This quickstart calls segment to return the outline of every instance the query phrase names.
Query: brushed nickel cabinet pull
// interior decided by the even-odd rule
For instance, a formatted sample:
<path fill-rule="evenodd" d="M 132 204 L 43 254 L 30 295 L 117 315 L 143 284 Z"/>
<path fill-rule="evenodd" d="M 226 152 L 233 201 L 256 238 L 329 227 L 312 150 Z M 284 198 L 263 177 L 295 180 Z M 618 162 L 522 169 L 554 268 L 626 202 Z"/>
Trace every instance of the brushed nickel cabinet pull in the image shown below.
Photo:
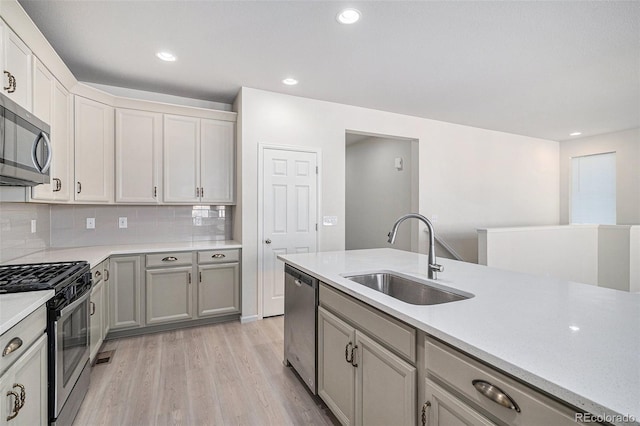
<path fill-rule="evenodd" d="M 55 183 L 54 187 L 53 192 L 57 192 L 61 191 L 61 180 L 58 178 L 53 178 L 53 179 Z"/>
<path fill-rule="evenodd" d="M 348 342 L 348 343 L 345 347 L 345 361 L 350 364 L 352 364 L 352 358 L 350 360 L 349 356 L 350 352 L 352 357 L 353 356 L 353 350 L 350 351 L 349 348 L 350 347 L 352 346 L 352 342 Z"/>
<path fill-rule="evenodd" d="M 199 282 L 202 282 L 202 272 L 199 272 Z"/>
<path fill-rule="evenodd" d="M 77 194 L 80 194 L 82 189 L 81 184 L 81 183 L 79 180 L 77 183 Z"/>
<path fill-rule="evenodd" d="M 2 353 L 2 357 L 4 357 L 15 351 L 21 347 L 23 343 L 23 341 L 18 337 L 13 337 L 15 338 L 11 339 L 9 343 L 7 344 Z"/>
<path fill-rule="evenodd" d="M 428 420 L 428 410 L 431 406 L 431 405 L 430 401 L 428 401 L 423 404 L 422 408 L 421 417 L 422 426 L 427 426 Z"/>
<path fill-rule="evenodd" d="M 352 366 L 357 368 L 358 366 L 356 359 L 358 346 L 356 345 L 352 348 L 351 353 L 351 362 Z"/>
<path fill-rule="evenodd" d="M 16 392 L 12 391 L 8 391 L 6 395 L 10 399 L 12 395 L 14 399 L 13 407 L 12 408 L 12 412 L 10 412 L 5 421 L 9 421 L 13 419 L 17 416 L 19 411 L 21 407 L 19 401 L 20 397 Z"/>
<path fill-rule="evenodd" d="M 519 413 L 521 412 L 520 408 L 512 398 L 507 394 L 499 388 L 495 386 L 490 383 L 483 380 L 473 380 L 472 385 L 484 396 L 494 402 L 506 408 L 514 410 Z"/>
<path fill-rule="evenodd" d="M 188 284 L 191 284 L 192 282 L 191 274 L 189 271 L 188 276 Z"/>
<path fill-rule="evenodd" d="M 105 276 L 104 280 L 107 281 L 109 280 L 109 271 L 110 270 L 106 269 L 104 271 Z"/>
<path fill-rule="evenodd" d="M 200 189 L 200 195 L 203 199 L 204 197 L 204 189 L 202 186 Z"/>
<path fill-rule="evenodd" d="M 8 86 L 6 86 L 3 88 L 5 91 L 9 91 L 11 88 L 11 76 L 10 72 L 9 72 L 5 70 L 4 73 L 7 76 L 8 80 Z"/>
<path fill-rule="evenodd" d="M 95 313 L 96 306 L 94 302 L 90 302 L 91 309 L 90 316 L 93 316 Z"/>
<path fill-rule="evenodd" d="M 171 262 L 179 260 L 176 258 L 178 257 L 170 256 L 169 256 L 162 259 L 163 262 Z"/>
<path fill-rule="evenodd" d="M 95 274 L 96 277 L 101 277 L 102 275 L 103 274 L 99 271 L 96 271 Z"/>
<path fill-rule="evenodd" d="M 157 196 L 157 186 L 154 186 L 153 191 L 153 197 L 156 198 Z"/>
<path fill-rule="evenodd" d="M 9 83 L 12 88 L 9 91 L 8 89 L 8 93 L 14 93 L 17 87 L 17 81 L 14 75 L 10 75 L 9 79 Z"/>
<path fill-rule="evenodd" d="M 216 253 L 218 254 L 214 254 L 210 257 L 217 259 L 221 258 L 225 258 L 226 256 L 227 255 L 220 253 Z"/>

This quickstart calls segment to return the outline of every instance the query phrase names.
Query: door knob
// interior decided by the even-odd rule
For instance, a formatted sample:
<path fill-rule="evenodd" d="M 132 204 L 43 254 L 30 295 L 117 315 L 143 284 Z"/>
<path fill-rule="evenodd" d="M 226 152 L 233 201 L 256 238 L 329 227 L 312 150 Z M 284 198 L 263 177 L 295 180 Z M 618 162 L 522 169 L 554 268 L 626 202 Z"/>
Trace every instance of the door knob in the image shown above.
<path fill-rule="evenodd" d="M 267 244 L 271 244 L 272 241 L 270 239 L 266 239 L 268 240 L 265 240 L 266 245 Z"/>

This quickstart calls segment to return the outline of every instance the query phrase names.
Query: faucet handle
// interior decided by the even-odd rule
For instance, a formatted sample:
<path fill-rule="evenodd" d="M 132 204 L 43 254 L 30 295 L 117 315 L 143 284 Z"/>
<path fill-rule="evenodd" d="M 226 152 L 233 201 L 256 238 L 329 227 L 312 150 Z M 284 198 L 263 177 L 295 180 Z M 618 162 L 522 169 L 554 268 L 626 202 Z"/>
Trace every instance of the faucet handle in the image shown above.
<path fill-rule="evenodd" d="M 436 272 L 442 272 L 444 271 L 444 267 L 442 265 L 436 264 L 429 264 L 429 269 Z"/>

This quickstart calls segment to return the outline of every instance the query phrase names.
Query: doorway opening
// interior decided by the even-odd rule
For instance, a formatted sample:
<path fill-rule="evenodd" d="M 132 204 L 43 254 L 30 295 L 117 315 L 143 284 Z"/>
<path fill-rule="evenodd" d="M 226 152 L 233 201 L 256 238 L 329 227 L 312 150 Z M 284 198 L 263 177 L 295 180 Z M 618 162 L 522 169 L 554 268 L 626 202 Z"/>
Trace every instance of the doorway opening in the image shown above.
<path fill-rule="evenodd" d="M 414 221 L 400 228 L 395 244 L 391 246 L 387 241 L 387 235 L 396 219 L 407 213 L 418 212 L 418 140 L 391 136 L 368 134 L 346 131 L 346 190 L 345 246 L 347 250 L 388 247 L 417 252 L 418 240 L 418 223 Z"/>

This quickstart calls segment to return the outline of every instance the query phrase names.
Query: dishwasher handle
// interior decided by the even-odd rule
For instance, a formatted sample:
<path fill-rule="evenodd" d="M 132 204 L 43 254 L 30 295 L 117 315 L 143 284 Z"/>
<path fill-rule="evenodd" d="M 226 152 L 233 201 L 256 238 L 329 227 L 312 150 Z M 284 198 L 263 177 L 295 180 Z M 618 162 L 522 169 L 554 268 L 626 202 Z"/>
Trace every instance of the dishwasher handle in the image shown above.
<path fill-rule="evenodd" d="M 298 270 L 292 267 L 285 263 L 285 274 L 293 278 L 294 282 L 297 287 L 301 287 L 304 284 L 311 287 L 317 287 L 317 279 L 309 275 L 305 274 Z"/>

